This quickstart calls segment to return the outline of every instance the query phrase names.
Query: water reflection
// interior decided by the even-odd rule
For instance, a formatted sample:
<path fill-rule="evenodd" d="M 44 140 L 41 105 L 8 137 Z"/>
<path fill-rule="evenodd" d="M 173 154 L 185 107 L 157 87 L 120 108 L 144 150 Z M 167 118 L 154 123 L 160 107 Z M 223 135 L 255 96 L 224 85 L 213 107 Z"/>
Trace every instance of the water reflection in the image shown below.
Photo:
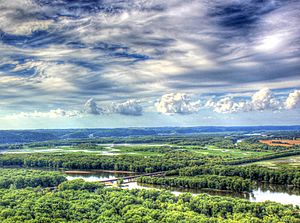
<path fill-rule="evenodd" d="M 261 183 L 257 185 L 257 190 L 258 188 L 263 192 L 268 192 L 266 191 L 275 192 L 279 192 L 286 193 L 290 195 L 300 195 L 300 188 L 292 187 L 293 186 L 279 185 L 274 185 L 265 183 Z"/>
<path fill-rule="evenodd" d="M 110 173 L 94 171 L 83 171 L 80 173 L 73 173 L 63 172 L 67 175 L 67 179 L 70 180 L 79 179 L 83 179 L 86 181 L 93 182 L 102 180 L 106 180 L 120 177 L 124 177 L 132 174 L 124 173 Z M 80 172 L 79 170 L 78 172 Z"/>
<path fill-rule="evenodd" d="M 136 183 L 138 182 L 131 182 L 124 185 L 124 188 L 133 189 L 160 189 L 170 190 L 173 194 L 178 195 L 185 192 L 189 192 L 195 195 L 202 193 L 206 193 L 212 195 L 236 197 L 247 199 L 253 202 L 260 202 L 268 200 L 278 202 L 283 204 L 287 204 L 300 205 L 300 189 L 298 188 L 291 187 L 279 185 L 262 184 L 257 184 L 253 191 L 250 193 L 241 193 L 228 191 L 224 191 L 204 189 L 194 189 L 173 187 L 169 187 L 157 185 L 141 184 Z M 67 174 L 69 180 L 81 178 L 87 181 L 97 181 L 101 180 L 110 179 L 123 176 L 127 176 L 128 174 L 107 173 L 99 172 L 94 173 L 76 174 Z"/>
<path fill-rule="evenodd" d="M 135 189 L 133 188 L 142 189 L 159 189 L 170 190 L 173 194 L 178 195 L 187 192 L 191 193 L 195 195 L 202 193 L 206 193 L 210 195 L 218 196 L 222 196 L 235 197 L 247 199 L 252 202 L 274 201 L 279 203 L 286 204 L 300 205 L 300 190 L 296 188 L 290 188 L 286 187 L 287 191 L 283 191 L 283 186 L 263 184 L 259 184 L 251 193 L 246 192 L 242 193 L 228 191 L 224 191 L 205 189 L 191 189 L 187 188 L 169 187 L 162 186 L 158 185 L 142 184 L 134 182 L 131 182 L 125 185 L 129 189 Z"/>
<path fill-rule="evenodd" d="M 286 192 L 280 192 L 268 190 L 262 190 L 260 187 L 252 192 L 249 200 L 253 202 L 260 202 L 269 200 L 270 201 L 274 201 L 279 203 L 286 204 L 300 205 L 300 196 L 295 194 L 291 194 Z"/>
<path fill-rule="evenodd" d="M 158 185 L 146 184 L 134 182 L 131 182 L 124 185 L 129 189 L 135 189 L 133 188 L 140 189 L 149 189 L 170 190 L 173 194 L 177 195 L 188 192 L 194 194 L 206 193 L 212 195 L 225 196 L 238 197 L 243 198 L 250 199 L 250 194 L 248 193 L 237 193 L 229 191 L 225 191 L 206 189 L 196 189 L 186 188 L 174 187 L 170 187 Z"/>

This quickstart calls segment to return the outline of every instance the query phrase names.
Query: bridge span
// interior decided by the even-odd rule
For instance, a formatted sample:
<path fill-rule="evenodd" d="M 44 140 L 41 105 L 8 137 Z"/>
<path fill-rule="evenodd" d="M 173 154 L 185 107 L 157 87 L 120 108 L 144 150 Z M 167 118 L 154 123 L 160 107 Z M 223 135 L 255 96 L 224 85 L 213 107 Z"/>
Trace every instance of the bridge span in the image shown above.
<path fill-rule="evenodd" d="M 123 177 L 114 178 L 108 179 L 98 181 L 96 182 L 107 183 L 112 183 L 117 181 L 121 179 L 122 179 L 127 182 L 132 181 L 137 178 L 144 176 L 165 176 L 165 172 L 157 172 L 153 173 L 148 173 L 136 175 L 129 176 Z"/>

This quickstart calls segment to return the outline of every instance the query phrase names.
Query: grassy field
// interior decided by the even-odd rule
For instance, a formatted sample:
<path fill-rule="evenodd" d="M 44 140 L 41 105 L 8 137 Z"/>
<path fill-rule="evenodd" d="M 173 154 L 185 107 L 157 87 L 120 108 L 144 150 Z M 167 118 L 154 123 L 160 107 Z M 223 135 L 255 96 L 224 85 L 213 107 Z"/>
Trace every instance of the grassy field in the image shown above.
<path fill-rule="evenodd" d="M 150 145 L 152 144 L 134 145 L 129 144 L 127 145 L 100 145 L 93 148 L 80 148 L 69 146 L 61 146 L 49 147 L 45 146 L 41 147 L 24 147 L 23 149 L 13 150 L 7 150 L 3 153 L 51 153 L 55 152 L 64 153 L 92 153 L 106 155 L 117 155 L 126 154 L 137 155 L 158 156 L 169 150 L 171 147 L 167 145 Z"/>
<path fill-rule="evenodd" d="M 9 153 L 49 153 L 53 152 L 66 153 L 92 153 L 106 155 L 118 155 L 127 154 L 141 156 L 160 156 L 168 152 L 172 151 L 187 150 L 197 154 L 209 155 L 226 156 L 234 158 L 256 157 L 270 154 L 272 153 L 267 151 L 259 152 L 249 151 L 245 151 L 237 149 L 225 149 L 219 148 L 215 146 L 208 146 L 204 148 L 192 146 L 177 146 L 152 144 L 123 144 L 119 145 L 100 145 L 93 148 L 87 148 L 87 149 L 68 146 L 44 147 L 25 147 L 24 149 L 14 150 L 9 150 L 4 152 Z"/>
<path fill-rule="evenodd" d="M 205 148 L 207 149 L 192 150 L 195 152 L 199 154 L 208 155 L 214 155 L 229 156 L 235 158 L 254 157 L 266 155 L 271 154 L 271 152 L 267 151 L 259 152 L 249 151 L 245 151 L 237 149 L 225 149 L 219 148 L 215 146 L 209 146 Z"/>
<path fill-rule="evenodd" d="M 269 167 L 273 168 L 286 167 L 300 167 L 300 155 L 296 155 L 298 156 L 293 156 L 280 158 L 269 160 L 252 163 L 246 165 L 257 165 Z"/>

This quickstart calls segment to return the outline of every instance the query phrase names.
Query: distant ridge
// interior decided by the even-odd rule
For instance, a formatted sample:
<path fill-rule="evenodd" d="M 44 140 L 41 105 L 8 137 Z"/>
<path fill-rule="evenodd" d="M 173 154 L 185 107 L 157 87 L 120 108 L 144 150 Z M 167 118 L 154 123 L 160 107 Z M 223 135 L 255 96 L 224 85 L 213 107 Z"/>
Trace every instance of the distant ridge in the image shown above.
<path fill-rule="evenodd" d="M 25 130 L 0 130 L 0 144 L 25 143 L 30 142 L 45 141 L 49 140 L 72 139 L 94 138 L 107 137 L 119 137 L 142 136 L 172 135 L 198 134 L 205 133 L 218 133 L 233 132 L 254 133 L 268 131 L 300 131 L 300 125 L 295 125 L 293 126 L 210 126 L 188 127 L 159 127 L 141 128 L 143 127 L 135 128 L 113 128 L 77 129 L 47 129 Z"/>

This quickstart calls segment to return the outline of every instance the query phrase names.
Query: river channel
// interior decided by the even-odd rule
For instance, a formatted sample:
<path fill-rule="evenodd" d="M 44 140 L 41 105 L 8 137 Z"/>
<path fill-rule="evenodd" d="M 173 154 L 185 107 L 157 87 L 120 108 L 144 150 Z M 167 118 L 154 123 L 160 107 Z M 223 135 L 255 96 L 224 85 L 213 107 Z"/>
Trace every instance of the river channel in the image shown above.
<path fill-rule="evenodd" d="M 140 184 L 136 182 L 132 182 L 124 184 L 124 188 L 133 189 L 163 189 L 171 191 L 173 194 L 178 195 L 185 192 L 189 192 L 195 195 L 202 193 L 206 193 L 212 195 L 226 196 L 233 197 L 237 197 L 247 199 L 252 202 L 273 201 L 278 202 L 283 204 L 287 204 L 300 205 L 300 189 L 280 185 L 258 184 L 254 190 L 250 193 L 240 193 L 227 191 L 223 191 L 198 189 L 194 189 L 173 187 L 167 187 L 155 185 L 144 184 Z M 67 179 L 71 180 L 80 178 L 90 182 L 103 180 L 115 178 L 122 176 L 128 176 L 128 174 L 114 173 L 109 173 L 93 171 L 92 172 L 86 171 L 88 172 L 77 173 L 67 172 Z"/>

